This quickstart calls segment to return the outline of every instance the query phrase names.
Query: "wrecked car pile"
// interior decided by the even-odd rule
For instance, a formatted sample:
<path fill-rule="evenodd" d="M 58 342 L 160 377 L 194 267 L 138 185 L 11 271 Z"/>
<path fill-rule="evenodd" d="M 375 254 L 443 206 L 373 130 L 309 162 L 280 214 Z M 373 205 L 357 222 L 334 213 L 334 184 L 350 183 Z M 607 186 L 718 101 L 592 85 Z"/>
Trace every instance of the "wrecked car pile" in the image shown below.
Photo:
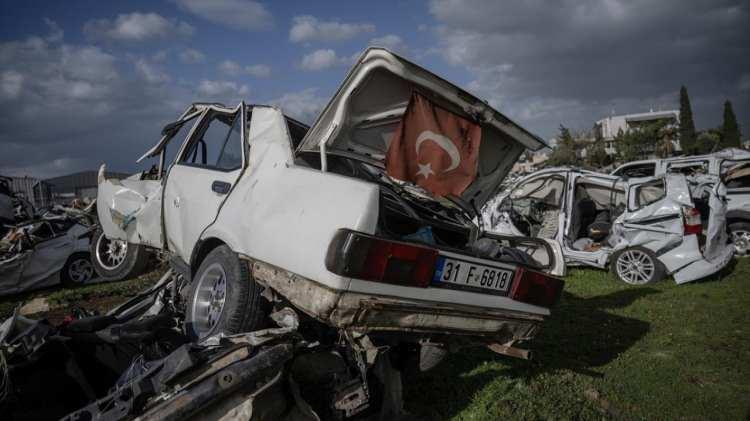
<path fill-rule="evenodd" d="M 270 106 L 192 104 L 178 120 L 164 127 L 161 140 L 141 158 L 159 158 L 153 170 L 122 180 L 108 180 L 100 169 L 97 214 L 105 240 L 158 251 L 167 257 L 171 268 L 154 288 L 103 316 L 86 317 L 53 329 L 36 322 L 18 337 L 12 320 L 3 347 L 12 381 L 32 356 L 13 344 L 26 343 L 39 352 L 60 342 L 67 353 L 56 368 L 82 391 L 79 397 L 62 403 L 69 419 L 217 418 L 269 408 L 268 420 L 292 415 L 301 419 L 392 418 L 400 412 L 402 372 L 431 369 L 449 353 L 471 346 L 484 346 L 505 355 L 528 359 L 530 350 L 520 347 L 534 338 L 562 294 L 564 266 L 561 248 L 555 240 L 489 234 L 482 229 L 478 209 L 495 194 L 521 152 L 545 147 L 544 142 L 470 94 L 414 64 L 380 48 L 367 49 L 316 122 L 309 128 Z M 25 402 L 34 386 L 18 386 L 16 414 L 31 409 Z M 166 162 L 166 148 L 177 148 L 174 162 Z M 252 402 L 262 392 L 281 397 Z M 75 359 L 86 354 L 88 367 Z M 28 321 L 15 317 L 22 328 Z"/>
<path fill-rule="evenodd" d="M 9 231 L 0 240 L 0 295 L 8 295 L 57 284 L 61 282 L 76 283 L 85 283 L 93 279 L 95 274 L 89 255 L 89 240 L 91 228 L 95 223 L 96 216 L 93 212 L 94 202 L 89 207 L 82 209 L 56 206 L 28 220 L 8 226 Z"/>

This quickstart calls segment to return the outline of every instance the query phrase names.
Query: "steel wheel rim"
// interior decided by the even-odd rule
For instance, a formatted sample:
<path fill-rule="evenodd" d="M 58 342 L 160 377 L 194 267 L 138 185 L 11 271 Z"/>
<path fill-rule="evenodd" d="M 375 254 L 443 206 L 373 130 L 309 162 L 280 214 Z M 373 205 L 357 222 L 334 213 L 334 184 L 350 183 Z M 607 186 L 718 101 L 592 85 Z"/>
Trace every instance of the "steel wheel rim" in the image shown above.
<path fill-rule="evenodd" d="M 656 269 L 653 259 L 649 255 L 642 251 L 638 250 L 625 250 L 619 257 L 616 262 L 616 270 L 619 277 L 628 284 L 641 285 L 650 281 L 653 277 Z"/>
<path fill-rule="evenodd" d="M 128 243 L 124 240 L 108 239 L 102 234 L 97 240 L 96 251 L 96 256 L 97 260 L 101 266 L 108 270 L 113 270 L 120 266 L 124 261 L 127 254 Z"/>
<path fill-rule="evenodd" d="M 68 278 L 75 282 L 80 283 L 89 281 L 93 276 L 93 267 L 89 259 L 79 258 L 73 261 L 72 261 L 68 268 Z"/>
<path fill-rule="evenodd" d="M 735 247 L 735 251 L 736 255 L 744 257 L 748 255 L 748 252 L 750 248 L 750 232 L 743 230 L 731 231 L 732 237 L 732 241 Z"/>
<path fill-rule="evenodd" d="M 199 338 L 204 337 L 215 328 L 221 317 L 226 299 L 226 274 L 224 269 L 220 263 L 213 263 L 206 269 L 197 281 L 195 292 L 192 299 L 192 328 Z"/>

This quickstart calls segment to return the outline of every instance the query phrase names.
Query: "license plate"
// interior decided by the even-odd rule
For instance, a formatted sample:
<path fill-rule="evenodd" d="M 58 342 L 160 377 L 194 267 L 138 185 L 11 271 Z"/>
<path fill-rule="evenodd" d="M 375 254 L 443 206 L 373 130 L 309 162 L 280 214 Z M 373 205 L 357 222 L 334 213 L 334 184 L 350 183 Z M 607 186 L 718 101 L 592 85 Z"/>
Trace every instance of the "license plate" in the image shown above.
<path fill-rule="evenodd" d="M 462 260 L 455 259 L 439 256 L 433 280 L 433 284 L 440 286 L 445 286 L 478 290 L 486 290 L 498 293 L 507 293 L 511 285 L 514 274 L 514 270 L 478 264 Z"/>

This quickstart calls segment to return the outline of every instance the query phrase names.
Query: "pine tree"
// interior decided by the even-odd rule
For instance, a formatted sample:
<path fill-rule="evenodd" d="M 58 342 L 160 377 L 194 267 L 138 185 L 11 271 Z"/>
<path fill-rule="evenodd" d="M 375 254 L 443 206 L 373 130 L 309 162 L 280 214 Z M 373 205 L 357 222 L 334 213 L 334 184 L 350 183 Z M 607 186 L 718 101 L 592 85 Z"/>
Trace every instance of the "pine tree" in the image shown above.
<path fill-rule="evenodd" d="M 697 139 L 690 102 L 687 90 L 687 88 L 683 85 L 680 90 L 680 117 L 679 126 L 680 143 L 683 151 L 687 154 L 695 153 L 697 146 L 696 141 Z"/>
<path fill-rule="evenodd" d="M 724 112 L 722 129 L 721 144 L 722 148 L 736 147 L 737 148 L 741 147 L 740 136 L 740 132 L 731 102 L 727 100 L 724 105 Z"/>
<path fill-rule="evenodd" d="M 561 125 L 560 126 L 560 133 L 557 138 L 557 143 L 555 148 L 550 156 L 549 163 L 551 166 L 574 165 L 577 161 L 575 146 L 575 142 L 569 129 Z"/>

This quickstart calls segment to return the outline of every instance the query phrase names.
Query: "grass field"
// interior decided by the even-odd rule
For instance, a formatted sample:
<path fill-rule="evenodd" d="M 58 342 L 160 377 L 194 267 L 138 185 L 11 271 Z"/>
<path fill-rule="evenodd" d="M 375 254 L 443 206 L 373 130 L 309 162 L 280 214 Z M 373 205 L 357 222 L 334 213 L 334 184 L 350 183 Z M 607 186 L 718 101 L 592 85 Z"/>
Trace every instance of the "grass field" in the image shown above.
<path fill-rule="evenodd" d="M 540 336 L 532 345 L 535 355 L 534 361 L 515 360 L 481 349 L 454 355 L 434 370 L 416 378 L 405 379 L 406 406 L 410 412 L 431 419 L 485 420 L 506 419 L 647 419 L 651 420 L 696 419 L 750 419 L 750 259 L 739 260 L 725 275 L 700 282 L 677 286 L 671 279 L 643 287 L 632 287 L 618 281 L 606 272 L 587 269 L 575 269 L 567 276 L 564 296 Z"/>
<path fill-rule="evenodd" d="M 632 287 L 617 281 L 606 272 L 594 270 L 572 270 L 567 278 L 564 296 L 540 336 L 532 345 L 535 355 L 534 361 L 514 360 L 482 349 L 470 350 L 452 356 L 434 370 L 416 377 L 404 379 L 406 407 L 411 413 L 426 419 L 491 420 L 500 419 L 748 419 L 750 415 L 750 273 L 750 259 L 743 259 L 727 270 L 728 275 L 696 283 L 677 286 L 670 280 L 643 287 Z M 0 316 L 6 317 L 19 299 L 45 295 L 54 309 L 37 317 L 61 318 L 74 305 L 103 311 L 156 281 L 158 272 L 135 280 L 36 293 L 0 301 Z"/>

